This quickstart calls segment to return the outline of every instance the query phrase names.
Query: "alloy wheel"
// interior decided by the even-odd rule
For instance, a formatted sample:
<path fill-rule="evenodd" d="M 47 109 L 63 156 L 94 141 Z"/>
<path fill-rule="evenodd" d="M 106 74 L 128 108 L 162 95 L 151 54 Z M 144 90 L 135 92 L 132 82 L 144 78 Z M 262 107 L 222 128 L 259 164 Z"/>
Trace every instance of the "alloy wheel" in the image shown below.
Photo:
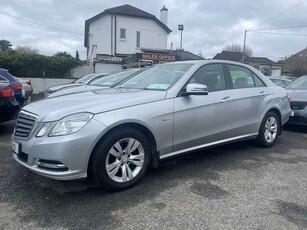
<path fill-rule="evenodd" d="M 141 143 L 137 140 L 133 138 L 125 138 L 118 141 L 112 146 L 108 152 L 106 159 L 106 171 L 108 175 L 113 181 L 122 183 L 127 182 L 132 180 L 139 174 L 142 169 L 144 163 L 145 153 L 144 149 Z"/>
<path fill-rule="evenodd" d="M 274 141 L 277 135 L 278 128 L 276 127 L 278 127 L 277 120 L 273 117 L 269 117 L 266 122 L 265 125 L 264 136 L 266 141 L 270 143 Z"/>

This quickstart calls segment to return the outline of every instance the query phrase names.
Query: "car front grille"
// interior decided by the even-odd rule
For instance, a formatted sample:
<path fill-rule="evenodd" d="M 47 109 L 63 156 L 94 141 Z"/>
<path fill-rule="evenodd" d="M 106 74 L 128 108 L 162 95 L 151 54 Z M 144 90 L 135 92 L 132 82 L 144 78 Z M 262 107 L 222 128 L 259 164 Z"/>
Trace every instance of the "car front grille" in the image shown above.
<path fill-rule="evenodd" d="M 307 104 L 307 102 L 293 101 L 290 102 L 291 109 L 297 110 L 301 110 L 306 108 Z"/>
<path fill-rule="evenodd" d="M 30 134 L 34 126 L 37 119 L 37 116 L 24 111 L 21 111 L 18 116 L 18 117 L 15 129 L 14 135 L 20 137 L 28 137 Z"/>

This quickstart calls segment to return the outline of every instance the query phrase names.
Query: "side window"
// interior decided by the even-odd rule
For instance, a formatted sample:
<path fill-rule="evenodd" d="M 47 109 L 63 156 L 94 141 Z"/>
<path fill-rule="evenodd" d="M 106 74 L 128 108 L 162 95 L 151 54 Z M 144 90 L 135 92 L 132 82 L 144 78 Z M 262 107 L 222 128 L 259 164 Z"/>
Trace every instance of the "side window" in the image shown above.
<path fill-rule="evenodd" d="M 266 86 L 262 80 L 256 75 L 253 73 L 253 75 L 256 87 L 265 87 Z"/>
<path fill-rule="evenodd" d="M 209 92 L 221 90 L 226 89 L 225 78 L 223 71 L 222 65 L 218 64 L 208 64 L 210 65 L 205 65 L 199 68 L 194 74 L 189 81 L 189 83 L 195 83 L 207 85 L 208 89 Z"/>
<path fill-rule="evenodd" d="M 126 29 L 124 28 L 120 28 L 120 39 L 125 40 L 126 38 Z"/>
<path fill-rule="evenodd" d="M 255 87 L 256 85 L 253 77 L 251 71 L 246 68 L 238 66 L 232 65 L 227 65 L 228 67 L 233 85 L 234 88 L 244 88 Z"/>

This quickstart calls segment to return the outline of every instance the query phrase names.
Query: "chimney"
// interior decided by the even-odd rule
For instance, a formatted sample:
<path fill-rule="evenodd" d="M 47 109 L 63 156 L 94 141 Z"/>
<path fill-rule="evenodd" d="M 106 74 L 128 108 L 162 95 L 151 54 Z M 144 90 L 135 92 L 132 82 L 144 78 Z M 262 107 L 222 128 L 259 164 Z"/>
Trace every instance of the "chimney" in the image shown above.
<path fill-rule="evenodd" d="M 160 21 L 166 25 L 167 27 L 168 19 L 168 10 L 165 6 L 165 4 L 162 9 L 160 11 Z"/>

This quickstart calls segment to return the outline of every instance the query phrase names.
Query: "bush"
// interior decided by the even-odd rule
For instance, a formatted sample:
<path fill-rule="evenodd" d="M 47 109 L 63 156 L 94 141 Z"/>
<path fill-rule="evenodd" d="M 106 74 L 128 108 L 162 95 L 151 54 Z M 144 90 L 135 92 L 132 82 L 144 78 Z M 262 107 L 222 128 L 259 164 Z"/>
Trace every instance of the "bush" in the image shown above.
<path fill-rule="evenodd" d="M 60 78 L 72 78 L 72 69 L 78 66 L 79 61 L 69 55 L 61 55 L 47 56 L 34 53 L 22 53 L 14 51 L 0 51 L 0 68 L 4 68 L 9 70 L 12 75 L 19 77 L 26 77 L 24 78 L 33 77 Z"/>

